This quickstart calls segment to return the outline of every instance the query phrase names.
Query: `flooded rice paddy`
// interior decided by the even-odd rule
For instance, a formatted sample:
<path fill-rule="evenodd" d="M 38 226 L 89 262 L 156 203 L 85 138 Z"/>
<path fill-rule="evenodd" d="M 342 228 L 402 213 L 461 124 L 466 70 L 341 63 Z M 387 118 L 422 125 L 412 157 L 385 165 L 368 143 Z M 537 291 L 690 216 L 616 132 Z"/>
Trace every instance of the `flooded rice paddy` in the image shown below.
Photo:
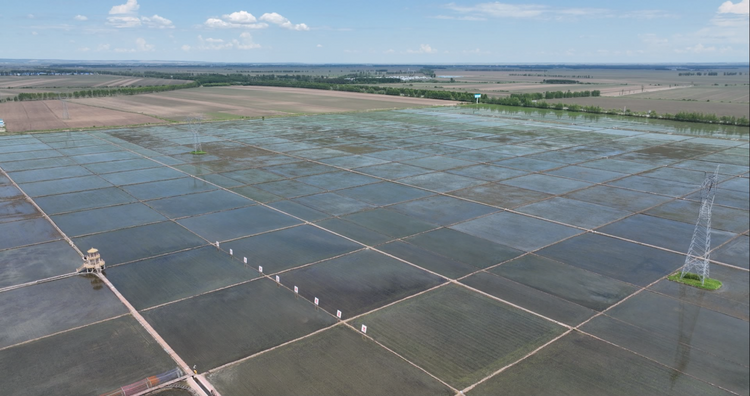
<path fill-rule="evenodd" d="M 748 329 L 748 133 L 746 129 L 601 116 L 571 117 L 553 112 L 457 107 L 207 123 L 199 126 L 204 155 L 192 155 L 193 136 L 186 126 L 166 125 L 145 128 L 0 136 L 0 383 L 9 395 L 97 395 L 178 366 L 108 285 L 95 276 L 71 275 L 81 262 L 80 252 L 96 246 L 107 263 L 106 278 L 185 363 L 222 394 L 271 395 L 500 394 L 749 394 Z M 720 291 L 706 292 L 664 279 L 683 264 L 700 204 L 699 183 L 721 164 L 713 218 L 711 276 L 725 282 Z"/>

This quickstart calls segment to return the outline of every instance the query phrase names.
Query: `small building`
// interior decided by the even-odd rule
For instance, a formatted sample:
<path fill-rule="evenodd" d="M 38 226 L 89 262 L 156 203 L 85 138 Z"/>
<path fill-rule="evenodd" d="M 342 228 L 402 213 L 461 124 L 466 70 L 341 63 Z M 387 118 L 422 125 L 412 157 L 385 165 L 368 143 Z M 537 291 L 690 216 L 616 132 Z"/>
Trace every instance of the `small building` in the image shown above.
<path fill-rule="evenodd" d="M 84 272 L 89 273 L 96 272 L 100 272 L 105 269 L 105 260 L 101 259 L 99 251 L 94 248 L 92 248 L 87 251 L 88 255 L 83 258 L 84 262 L 82 266 L 78 268 L 77 272 Z"/>

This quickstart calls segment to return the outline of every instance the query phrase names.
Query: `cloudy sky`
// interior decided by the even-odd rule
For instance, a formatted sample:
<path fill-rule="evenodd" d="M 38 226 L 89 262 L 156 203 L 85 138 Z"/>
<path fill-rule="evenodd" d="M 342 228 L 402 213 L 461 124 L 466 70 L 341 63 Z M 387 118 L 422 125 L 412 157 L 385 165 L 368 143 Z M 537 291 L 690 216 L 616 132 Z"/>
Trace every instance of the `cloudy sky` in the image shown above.
<path fill-rule="evenodd" d="M 94 60 L 166 60 L 244 62 L 364 63 L 498 63 L 531 62 L 606 63 L 691 62 L 748 62 L 748 0 L 612 1 L 585 1 L 478 2 L 455 0 L 448 2 L 418 0 L 392 1 L 248 1 L 134 0 L 26 0 L 6 2 L 0 9 L 0 58 Z"/>

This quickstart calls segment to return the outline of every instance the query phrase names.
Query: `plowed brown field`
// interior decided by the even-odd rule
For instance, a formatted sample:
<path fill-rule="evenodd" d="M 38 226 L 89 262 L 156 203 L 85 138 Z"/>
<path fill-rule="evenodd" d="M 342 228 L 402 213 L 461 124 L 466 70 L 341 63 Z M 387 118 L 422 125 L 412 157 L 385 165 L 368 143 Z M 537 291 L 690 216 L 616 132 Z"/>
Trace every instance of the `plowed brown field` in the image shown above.
<path fill-rule="evenodd" d="M 203 115 L 205 119 L 223 119 L 244 116 L 252 117 L 291 114 L 327 113 L 416 107 L 427 106 L 453 105 L 457 102 L 439 100 L 333 91 L 295 88 L 249 86 L 245 87 L 218 87 L 187 89 L 154 94 L 83 99 L 75 100 L 76 103 L 150 115 L 180 121 L 192 116 Z"/>
<path fill-rule="evenodd" d="M 625 97 L 573 98 L 548 100 L 549 103 L 577 104 L 587 106 L 599 106 L 605 109 L 622 109 L 625 107 L 633 111 L 642 112 L 651 110 L 660 113 L 666 113 L 675 114 L 682 111 L 687 112 L 694 112 L 710 114 L 715 114 L 719 116 L 727 116 L 746 117 L 750 116 L 750 109 L 747 104 L 737 103 L 725 103 L 682 101 L 659 100 L 643 99 L 637 99 L 624 96 Z"/>
<path fill-rule="evenodd" d="M 69 119 L 63 119 L 63 103 L 57 100 L 47 100 L 45 101 L 10 102 L 0 104 L 0 118 L 4 119 L 8 132 L 19 132 L 56 129 L 130 125 L 154 123 L 162 123 L 162 120 L 149 116 L 71 103 L 67 103 Z"/>

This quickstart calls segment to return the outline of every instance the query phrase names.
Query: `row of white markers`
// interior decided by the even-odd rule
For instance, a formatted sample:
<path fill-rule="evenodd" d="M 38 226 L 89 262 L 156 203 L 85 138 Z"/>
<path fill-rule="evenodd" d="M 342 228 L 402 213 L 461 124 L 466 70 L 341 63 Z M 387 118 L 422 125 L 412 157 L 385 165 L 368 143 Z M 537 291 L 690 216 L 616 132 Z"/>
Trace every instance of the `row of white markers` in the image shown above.
<path fill-rule="evenodd" d="M 363 324 L 360 329 L 363 334 L 367 334 L 367 326 Z M 339 310 L 337 310 L 336 313 L 337 318 L 340 320 L 342 319 L 342 312 Z M 319 299 L 316 297 L 314 297 L 314 303 L 316 307 L 319 306 Z M 275 281 L 280 284 L 280 278 L 277 274 L 275 277 Z M 294 292 L 299 295 L 299 290 L 297 286 L 294 286 Z M 263 267 L 259 265 L 258 269 L 261 274 L 263 273 Z M 243 257 L 244 264 L 248 263 L 247 257 Z M 233 249 L 229 249 L 229 254 L 233 257 Z M 217 240 L 216 243 L 216 247 L 219 248 L 220 244 Z"/>

